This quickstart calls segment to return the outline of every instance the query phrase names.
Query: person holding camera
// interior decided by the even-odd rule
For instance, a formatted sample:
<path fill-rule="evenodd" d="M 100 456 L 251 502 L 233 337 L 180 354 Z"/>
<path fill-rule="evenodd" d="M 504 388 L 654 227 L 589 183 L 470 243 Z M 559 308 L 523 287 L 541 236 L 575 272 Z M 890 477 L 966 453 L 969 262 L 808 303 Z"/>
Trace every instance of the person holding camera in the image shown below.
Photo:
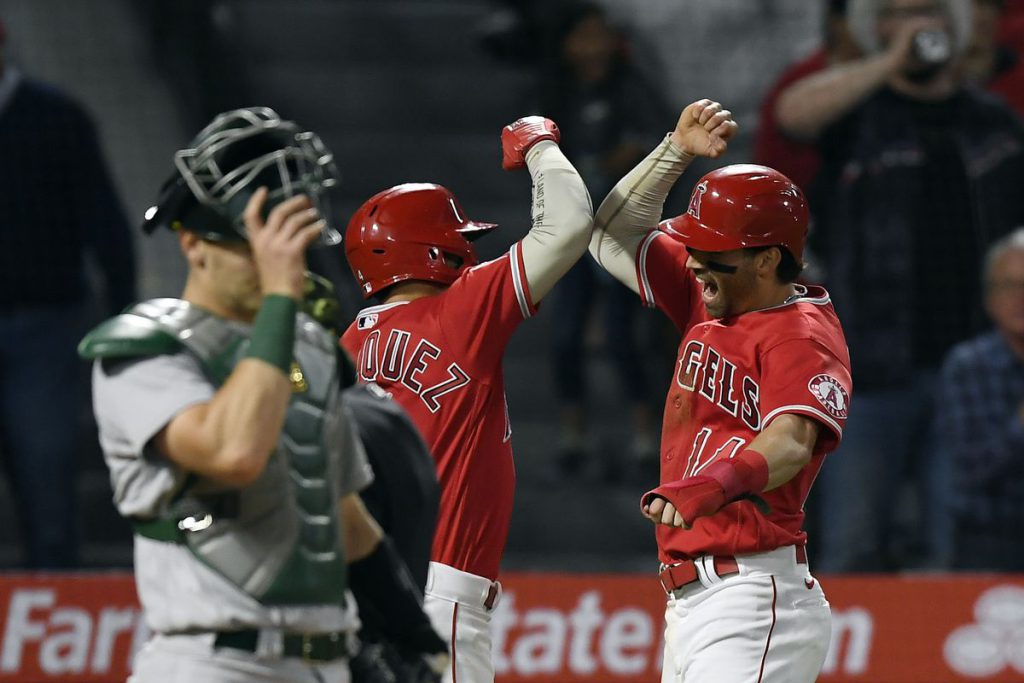
<path fill-rule="evenodd" d="M 796 139 L 816 141 L 823 165 L 809 192 L 814 223 L 810 244 L 835 300 L 847 334 L 858 393 L 841 446 L 823 468 L 816 492 L 822 507 L 817 517 L 829 534 L 822 534 L 817 565 L 821 571 L 875 571 L 949 560 L 949 525 L 926 502 L 931 490 L 940 490 L 948 469 L 935 462 L 931 430 L 936 375 L 946 351 L 984 326 L 976 266 L 987 246 L 1024 220 L 1024 126 L 1007 104 L 966 84 L 960 64 L 971 36 L 971 0 L 850 0 L 846 11 L 849 27 L 865 57 L 830 67 L 791 84 L 779 97 L 776 112 L 781 131 Z"/>

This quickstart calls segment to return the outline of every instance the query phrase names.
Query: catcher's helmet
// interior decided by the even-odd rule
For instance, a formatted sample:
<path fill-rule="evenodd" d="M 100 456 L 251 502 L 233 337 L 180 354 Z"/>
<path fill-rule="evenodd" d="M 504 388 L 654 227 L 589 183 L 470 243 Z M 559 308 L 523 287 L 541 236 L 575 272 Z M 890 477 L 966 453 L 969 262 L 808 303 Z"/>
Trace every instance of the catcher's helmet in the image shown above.
<path fill-rule="evenodd" d="M 351 218 L 345 235 L 345 248 L 348 261 L 366 299 L 385 288 L 406 280 L 421 280 L 445 284 L 453 283 L 465 269 L 477 264 L 478 259 L 470 241 L 495 228 L 496 224 L 475 222 L 467 219 L 459 202 L 449 190 L 437 184 L 407 183 L 390 188 L 375 195 L 364 203 Z"/>
<path fill-rule="evenodd" d="M 176 152 L 174 159 L 176 170 L 164 184 L 157 204 L 146 211 L 144 229 L 148 234 L 162 224 L 195 232 L 210 240 L 245 240 L 243 213 L 248 200 L 258 187 L 267 186 L 269 193 L 263 210 L 265 217 L 272 208 L 287 198 L 301 194 L 309 196 L 322 218 L 328 221 L 320 240 L 325 244 L 338 244 L 342 237 L 330 224 L 330 211 L 326 190 L 335 184 L 337 174 L 332 155 L 315 133 L 304 130 L 294 122 L 283 120 L 269 107 L 234 109 L 220 114 L 194 138 L 187 147 Z"/>
<path fill-rule="evenodd" d="M 722 167 L 703 176 L 694 188 L 687 211 L 683 215 L 661 222 L 661 229 L 688 246 L 698 250 L 715 252 L 750 247 L 782 245 L 787 248 L 797 262 L 801 262 L 809 218 L 807 203 L 801 190 L 787 177 L 774 169 L 759 165 L 739 164 Z"/>

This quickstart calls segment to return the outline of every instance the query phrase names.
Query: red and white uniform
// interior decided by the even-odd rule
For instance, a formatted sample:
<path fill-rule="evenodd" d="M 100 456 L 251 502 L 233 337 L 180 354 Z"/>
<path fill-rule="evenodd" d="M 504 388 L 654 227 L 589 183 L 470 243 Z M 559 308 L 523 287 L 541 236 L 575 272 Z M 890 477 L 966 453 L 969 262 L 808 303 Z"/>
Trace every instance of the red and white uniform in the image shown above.
<path fill-rule="evenodd" d="M 664 411 L 661 451 L 661 483 L 668 483 L 694 475 L 716 458 L 731 457 L 744 448 L 774 419 L 783 414 L 799 414 L 819 421 L 822 427 L 810 463 L 784 485 L 760 494 L 772 511 L 764 516 L 751 501 L 731 503 L 714 515 L 697 519 L 689 531 L 663 525 L 656 526 L 660 558 L 665 565 L 702 555 L 734 555 L 756 553 L 805 543 L 803 505 L 826 454 L 838 445 L 847 414 L 851 386 L 849 357 L 843 333 L 826 290 L 812 286 L 792 301 L 777 307 L 709 321 L 700 298 L 700 286 L 685 265 L 688 255 L 684 246 L 664 233 L 653 231 L 644 241 L 638 254 L 638 278 L 644 303 L 665 311 L 683 335 Z"/>
<path fill-rule="evenodd" d="M 438 633 L 450 643 L 451 663 L 442 683 L 487 683 L 494 680 L 490 615 L 500 599 L 499 566 L 509 530 L 515 483 L 510 427 L 501 362 L 508 340 L 521 322 L 534 314 L 538 303 L 586 251 L 593 224 L 590 198 L 580 176 L 553 141 L 544 140 L 533 145 L 524 156 L 532 178 L 532 228 L 505 256 L 467 270 L 442 293 L 405 302 L 365 308 L 342 337 L 342 345 L 356 359 L 361 381 L 375 381 L 398 401 L 416 424 L 435 458 L 441 489 L 440 506 L 423 606 Z"/>
<path fill-rule="evenodd" d="M 711 516 L 697 518 L 690 530 L 656 525 L 660 562 L 671 567 L 668 584 L 681 587 L 667 595 L 663 683 L 722 681 L 795 683 L 815 681 L 830 644 L 831 614 L 821 586 L 810 573 L 806 560 L 802 506 L 824 458 L 840 441 L 852 390 L 848 352 L 841 328 L 826 291 L 819 287 L 802 288 L 783 305 L 720 319 L 709 319 L 701 298 L 701 286 L 686 267 L 686 247 L 657 229 L 666 195 L 692 159 L 671 145 L 669 136 L 613 188 L 596 215 L 590 254 L 611 274 L 669 316 L 683 336 L 666 402 L 661 447 L 661 483 L 669 483 L 697 473 L 715 459 L 737 454 L 779 415 L 796 414 L 818 421 L 821 427 L 810 462 L 789 482 L 759 495 L 772 508 L 767 515 L 746 499 L 730 503 Z"/>
<path fill-rule="evenodd" d="M 495 581 L 509 528 L 516 482 L 501 360 L 507 344 L 519 324 L 535 312 L 526 283 L 520 246 L 517 242 L 506 255 L 468 270 L 442 294 L 364 309 L 342 337 L 342 344 L 356 361 L 361 382 L 376 382 L 402 406 L 417 426 L 434 456 L 441 486 L 440 507 L 431 560 Z"/>

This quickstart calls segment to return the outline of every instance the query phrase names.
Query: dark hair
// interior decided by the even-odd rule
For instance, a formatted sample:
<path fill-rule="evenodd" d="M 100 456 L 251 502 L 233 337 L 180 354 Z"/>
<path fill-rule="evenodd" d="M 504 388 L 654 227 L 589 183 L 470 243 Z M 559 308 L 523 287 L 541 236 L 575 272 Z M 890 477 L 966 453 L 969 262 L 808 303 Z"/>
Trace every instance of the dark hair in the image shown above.
<path fill-rule="evenodd" d="M 776 269 L 776 276 L 779 281 L 784 284 L 788 284 L 796 281 L 804 268 L 804 264 L 798 262 L 788 248 L 782 245 L 772 245 L 768 246 L 750 247 L 743 250 L 748 254 L 752 256 L 768 249 L 777 248 L 780 253 L 780 261 Z"/>

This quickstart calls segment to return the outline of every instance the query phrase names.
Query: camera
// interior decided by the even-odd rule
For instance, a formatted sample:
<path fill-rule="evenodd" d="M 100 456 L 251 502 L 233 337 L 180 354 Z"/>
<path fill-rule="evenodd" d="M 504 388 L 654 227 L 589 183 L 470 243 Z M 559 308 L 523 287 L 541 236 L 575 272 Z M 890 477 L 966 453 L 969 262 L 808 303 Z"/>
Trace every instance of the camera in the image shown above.
<path fill-rule="evenodd" d="M 936 65 L 945 63 L 952 58 L 952 42 L 950 36 L 945 31 L 937 30 L 924 30 L 915 34 L 913 40 L 913 51 L 918 60 L 926 64 Z"/>

